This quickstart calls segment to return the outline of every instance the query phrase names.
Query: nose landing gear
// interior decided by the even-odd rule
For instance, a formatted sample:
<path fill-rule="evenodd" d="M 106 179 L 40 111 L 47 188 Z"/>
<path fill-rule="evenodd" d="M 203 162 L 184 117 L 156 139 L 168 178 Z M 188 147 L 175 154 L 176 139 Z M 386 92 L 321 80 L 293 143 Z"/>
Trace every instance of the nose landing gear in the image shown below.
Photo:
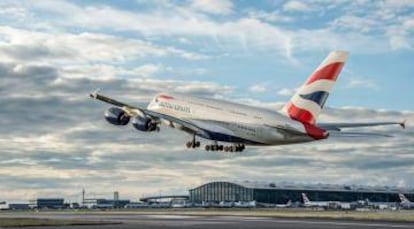
<path fill-rule="evenodd" d="M 187 142 L 186 144 L 187 148 L 197 148 L 201 146 L 199 145 L 201 145 L 199 141 L 196 141 L 195 137 L 194 135 L 192 141 Z"/>

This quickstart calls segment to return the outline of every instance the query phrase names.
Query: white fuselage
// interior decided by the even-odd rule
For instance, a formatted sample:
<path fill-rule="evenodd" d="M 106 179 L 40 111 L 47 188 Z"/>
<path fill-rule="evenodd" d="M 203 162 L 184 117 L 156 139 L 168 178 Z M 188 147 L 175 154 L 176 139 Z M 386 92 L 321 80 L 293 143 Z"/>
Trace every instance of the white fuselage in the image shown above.
<path fill-rule="evenodd" d="M 299 122 L 291 119 L 277 112 L 261 108 L 252 107 L 250 106 L 212 99 L 207 99 L 195 97 L 191 97 L 178 94 L 169 94 L 163 93 L 156 96 L 150 103 L 146 109 L 153 111 L 183 120 L 190 120 L 198 126 L 211 133 L 211 140 L 221 141 L 221 136 L 233 136 L 233 142 L 244 141 L 238 143 L 272 145 L 287 144 L 311 141 L 315 139 L 307 135 L 303 125 Z M 179 125 L 170 122 L 166 124 L 180 129 Z M 285 128 L 292 131 L 284 131 Z M 215 136 L 219 136 L 216 140 Z"/>
<path fill-rule="evenodd" d="M 335 203 L 339 204 L 339 202 L 333 201 L 332 202 L 326 201 L 311 201 L 304 204 L 305 207 L 328 207 L 331 203 Z"/>

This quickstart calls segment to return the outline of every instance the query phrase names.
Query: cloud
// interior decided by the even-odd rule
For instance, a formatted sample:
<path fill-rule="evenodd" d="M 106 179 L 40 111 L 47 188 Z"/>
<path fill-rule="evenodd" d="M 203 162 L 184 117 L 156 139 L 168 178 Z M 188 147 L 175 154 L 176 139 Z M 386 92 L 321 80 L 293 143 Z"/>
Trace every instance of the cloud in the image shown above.
<path fill-rule="evenodd" d="M 259 83 L 261 84 L 257 84 L 250 86 L 248 90 L 251 92 L 256 93 L 263 93 L 267 91 L 268 89 L 267 87 L 269 86 L 264 83 Z"/>
<path fill-rule="evenodd" d="M 278 95 L 289 97 L 287 96 L 293 96 L 296 91 L 296 89 L 293 89 L 283 88 L 278 91 L 277 92 Z"/>
<path fill-rule="evenodd" d="M 48 62 L 57 62 L 61 61 L 74 63 L 75 62 L 98 61 L 124 61 L 135 58 L 143 58 L 149 56 L 163 57 L 164 56 L 178 56 L 187 59 L 196 60 L 205 58 L 205 56 L 189 52 L 172 47 L 161 47 L 142 40 L 121 38 L 109 35 L 94 33 L 82 33 L 78 34 L 62 33 L 53 34 L 42 32 L 36 32 L 4 26 L 0 26 L 0 35 L 3 37 L 0 40 L 0 60 L 5 61 Z"/>
<path fill-rule="evenodd" d="M 31 7 L 36 13 L 47 13 L 56 18 L 47 22 L 51 28 L 58 27 L 75 28 L 86 27 L 97 30 L 126 31 L 136 31 L 148 36 L 191 36 L 199 39 L 201 37 L 205 39 L 214 40 L 220 43 L 228 49 L 240 49 L 240 44 L 246 44 L 250 48 L 257 50 L 266 50 L 270 47 L 284 55 L 289 52 L 289 39 L 281 29 L 252 18 L 239 18 L 222 22 L 218 22 L 208 17 L 201 13 L 192 11 L 186 8 L 174 5 L 162 6 L 158 9 L 151 10 L 147 12 L 132 12 L 113 8 L 106 6 L 82 7 L 76 5 L 68 2 L 58 2 L 51 1 L 46 4 L 43 2 L 38 2 Z M 170 51 L 189 59 L 199 59 L 204 57 L 201 55 L 187 52 L 182 53 L 178 50 L 172 50 Z M 62 10 L 62 8 L 71 9 L 69 14 L 69 10 Z M 255 31 L 254 35 L 249 31 Z M 129 47 L 134 47 L 134 45 L 129 45 Z"/>
<path fill-rule="evenodd" d="M 138 76 L 146 77 L 150 77 L 154 75 L 156 73 L 162 70 L 163 67 L 161 65 L 147 64 L 135 68 L 130 72 L 128 72 L 128 74 L 132 74 Z"/>
<path fill-rule="evenodd" d="M 344 15 L 344 16 L 337 18 L 331 23 L 332 27 L 335 27 L 336 29 L 348 31 L 346 30 L 353 30 L 358 31 L 362 33 L 366 33 L 370 32 L 378 26 L 381 26 L 381 22 L 372 18 L 360 17 L 353 15 Z"/>
<path fill-rule="evenodd" d="M 414 7 L 414 3 L 412 1 L 408 0 L 385 0 L 383 4 L 388 7 L 399 8 L 410 7 Z"/>
<path fill-rule="evenodd" d="M 232 12 L 233 4 L 231 0 L 193 0 L 191 4 L 191 7 L 197 10 L 204 12 L 215 14 L 228 14 Z"/>
<path fill-rule="evenodd" d="M 299 11 L 297 12 L 309 11 L 310 9 L 310 8 L 305 2 L 294 0 L 290 0 L 283 5 L 283 9 L 286 11 Z"/>
<path fill-rule="evenodd" d="M 284 23 L 293 22 L 294 20 L 293 18 L 285 15 L 280 14 L 278 11 L 268 12 L 260 10 L 250 10 L 248 13 L 249 17 L 250 17 L 266 21 L 266 22 L 279 23 Z"/>
<path fill-rule="evenodd" d="M 374 89 L 378 89 L 379 87 L 375 82 L 369 79 L 363 79 L 355 78 L 351 78 L 348 83 L 346 87 L 349 88 L 361 88 Z"/>
<path fill-rule="evenodd" d="M 409 33 L 403 32 L 401 26 L 408 16 L 397 17 L 391 17 L 381 23 L 388 13 L 382 9 L 387 8 L 379 3 L 370 6 L 374 13 L 369 15 L 377 15 L 362 19 L 356 14 L 362 6 L 358 3 L 343 4 L 337 3 L 323 4 L 330 8 L 341 11 L 342 7 L 348 8 L 350 13 L 340 14 L 325 26 L 311 27 L 293 26 L 289 27 L 272 24 L 276 21 L 283 22 L 288 22 L 292 16 L 283 12 L 273 11 L 269 13 L 262 10 L 247 10 L 247 18 L 242 15 L 220 19 L 209 14 L 191 7 L 164 1 L 160 2 L 156 7 L 149 7 L 140 11 L 117 8 L 102 4 L 81 6 L 70 2 L 41 1 L 31 5 L 30 11 L 34 15 L 48 14 L 50 19 L 46 21 L 39 21 L 34 17 L 30 30 L 38 23 L 43 24 L 42 30 L 50 30 L 56 32 L 53 28 L 63 28 L 68 31 L 75 31 L 82 27 L 99 34 L 126 32 L 139 37 L 162 38 L 175 40 L 179 37 L 191 41 L 190 46 L 195 50 L 205 49 L 205 43 L 217 43 L 213 45 L 208 45 L 208 52 L 213 55 L 219 55 L 225 51 L 234 54 L 243 55 L 247 49 L 251 53 L 272 51 L 276 55 L 280 55 L 295 65 L 299 62 L 294 55 L 302 52 L 338 49 L 347 49 L 354 53 L 383 53 L 392 50 L 410 49 L 412 46 Z M 187 51 L 170 47 L 152 47 L 163 49 L 158 51 L 157 56 L 175 55 L 188 59 L 206 59 L 206 54 Z M 287 1 L 284 5 L 289 10 L 309 10 L 315 8 L 325 9 L 317 2 Z M 97 52 L 97 54 L 112 56 L 116 60 L 122 60 L 129 57 L 118 53 L 115 48 L 105 52 Z M 218 1 L 218 3 L 229 6 L 219 8 L 228 9 L 232 7 L 231 1 Z M 386 31 L 387 36 L 376 33 L 379 28 Z M 132 57 L 137 56 L 142 52 L 132 50 Z M 368 33 L 371 23 L 377 23 L 372 29 L 373 33 Z M 207 1 L 211 7 L 216 7 L 216 2 Z M 26 51 L 46 52 L 46 49 Z M 202 4 L 204 1 L 196 1 L 191 4 Z M 136 47 L 138 44 L 132 43 L 128 47 Z M 23 29 L 26 25 L 19 24 Z M 364 23 L 349 23 L 354 21 Z M 396 29 L 401 32 L 393 33 Z"/>
<path fill-rule="evenodd" d="M 352 2 L 343 8 L 347 8 L 342 15 L 339 16 L 329 23 L 332 29 L 336 31 L 343 31 L 344 33 L 353 32 L 357 32 L 366 34 L 370 36 L 374 36 L 380 39 L 384 39 L 388 42 L 383 45 L 392 50 L 403 50 L 412 49 L 413 45 L 410 38 L 409 28 L 408 24 L 412 17 L 413 16 L 404 12 L 408 9 L 413 8 L 413 4 L 405 1 L 386 1 L 382 2 L 377 2 L 374 4 L 370 3 L 362 3 Z M 372 13 L 365 13 L 368 11 Z"/>

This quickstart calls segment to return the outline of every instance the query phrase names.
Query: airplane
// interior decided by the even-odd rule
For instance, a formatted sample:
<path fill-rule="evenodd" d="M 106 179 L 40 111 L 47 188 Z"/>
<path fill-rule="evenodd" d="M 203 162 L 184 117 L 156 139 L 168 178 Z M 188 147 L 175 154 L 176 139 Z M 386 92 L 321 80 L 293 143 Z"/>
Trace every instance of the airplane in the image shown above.
<path fill-rule="evenodd" d="M 351 209 L 353 205 L 357 204 L 355 202 L 351 202 L 333 201 L 310 201 L 306 194 L 302 192 L 302 196 L 305 208 L 306 207 L 310 207 L 319 208 L 317 207 L 324 208 L 333 208 L 338 209 L 336 208 L 345 209 Z"/>
<path fill-rule="evenodd" d="M 368 199 L 366 199 L 365 202 L 367 206 L 373 208 L 382 210 L 389 209 L 395 210 L 398 204 L 398 202 L 372 202 Z"/>
<path fill-rule="evenodd" d="M 401 204 L 402 209 L 403 208 L 409 209 L 414 208 L 414 202 L 412 202 L 407 198 L 406 198 L 404 194 L 400 193 L 399 192 L 399 197 L 401 201 L 400 206 Z"/>
<path fill-rule="evenodd" d="M 378 122 L 356 123 L 320 123 L 315 121 L 322 110 L 333 86 L 348 56 L 348 52 L 342 51 L 332 51 L 308 78 L 303 85 L 283 108 L 281 112 L 220 100 L 197 97 L 175 93 L 160 93 L 153 98 L 146 108 L 127 104 L 108 97 L 98 93 L 99 89 L 90 94 L 90 97 L 114 105 L 105 111 L 105 119 L 110 123 L 117 126 L 124 126 L 131 122 L 135 129 L 145 132 L 156 132 L 160 130 L 160 125 L 163 124 L 186 132 L 192 136 L 192 140 L 186 143 L 187 148 L 197 148 L 201 146 L 200 141 L 197 141 L 196 137 L 212 140 L 213 144 L 205 144 L 205 150 L 212 151 L 240 152 L 244 150 L 246 145 L 266 146 L 302 143 L 326 139 L 332 134 L 346 136 L 390 136 L 385 134 L 348 132 L 341 132 L 346 128 L 379 126 L 380 125 L 399 125 L 405 129 L 405 122 Z M 218 142 L 228 143 L 230 145 L 224 146 Z"/>
<path fill-rule="evenodd" d="M 234 207 L 239 208 L 253 208 L 257 206 L 257 205 L 256 201 L 236 201 L 238 202 L 234 202 Z"/>
<path fill-rule="evenodd" d="M 305 193 L 302 193 L 302 197 L 303 201 L 305 207 L 315 207 L 328 208 L 330 204 L 334 204 L 335 203 L 339 205 L 340 202 L 336 201 L 310 201 L 310 200 Z"/>
<path fill-rule="evenodd" d="M 259 202 L 256 204 L 260 207 L 269 208 L 287 208 L 292 207 L 292 202 L 293 201 L 289 200 L 284 204 L 277 204 L 269 203 Z"/>
<path fill-rule="evenodd" d="M 292 206 L 292 201 L 291 200 L 287 200 L 289 201 L 285 204 L 276 204 L 275 207 L 278 208 L 288 208 Z"/>

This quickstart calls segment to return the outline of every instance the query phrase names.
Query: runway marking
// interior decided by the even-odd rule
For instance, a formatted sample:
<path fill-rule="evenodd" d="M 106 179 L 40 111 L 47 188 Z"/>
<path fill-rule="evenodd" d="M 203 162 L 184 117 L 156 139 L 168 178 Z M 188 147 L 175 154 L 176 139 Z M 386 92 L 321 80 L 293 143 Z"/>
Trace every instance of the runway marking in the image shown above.
<path fill-rule="evenodd" d="M 384 223 L 372 222 L 351 222 L 329 221 L 322 221 L 312 220 L 300 219 L 290 220 L 273 218 L 261 217 L 248 217 L 216 216 L 202 216 L 196 217 L 198 216 L 193 216 L 185 219 L 193 219 L 197 222 L 202 223 L 206 221 L 213 221 L 217 223 L 230 223 L 228 222 L 236 223 L 240 223 L 240 221 L 257 222 L 262 222 L 294 224 L 300 224 L 304 223 L 313 224 L 320 224 L 338 226 L 355 226 L 372 227 L 379 228 L 377 227 L 388 228 L 414 228 L 414 224 L 393 224 L 388 222 Z M 174 220 L 180 218 L 170 217 L 173 215 L 165 215 L 161 217 L 158 215 L 146 215 L 145 218 L 149 219 L 154 218 L 163 219 L 167 220 L 170 219 Z"/>
<path fill-rule="evenodd" d="M 396 224 L 384 223 L 380 223 L 374 222 L 376 223 L 354 222 L 349 222 L 327 221 L 316 221 L 303 219 L 293 220 L 272 219 L 266 218 L 261 219 L 257 219 L 239 218 L 239 220 L 257 222 L 261 222 L 265 221 L 269 222 L 286 223 L 294 223 L 299 224 L 299 223 L 320 224 L 330 225 L 341 226 L 355 226 L 376 227 L 397 228 L 413 228 L 414 226 L 414 225 L 404 224 Z"/>
<path fill-rule="evenodd" d="M 193 216 L 179 215 L 142 215 L 147 218 L 152 217 L 150 218 L 166 219 L 188 219 L 197 218 L 197 216 Z"/>

